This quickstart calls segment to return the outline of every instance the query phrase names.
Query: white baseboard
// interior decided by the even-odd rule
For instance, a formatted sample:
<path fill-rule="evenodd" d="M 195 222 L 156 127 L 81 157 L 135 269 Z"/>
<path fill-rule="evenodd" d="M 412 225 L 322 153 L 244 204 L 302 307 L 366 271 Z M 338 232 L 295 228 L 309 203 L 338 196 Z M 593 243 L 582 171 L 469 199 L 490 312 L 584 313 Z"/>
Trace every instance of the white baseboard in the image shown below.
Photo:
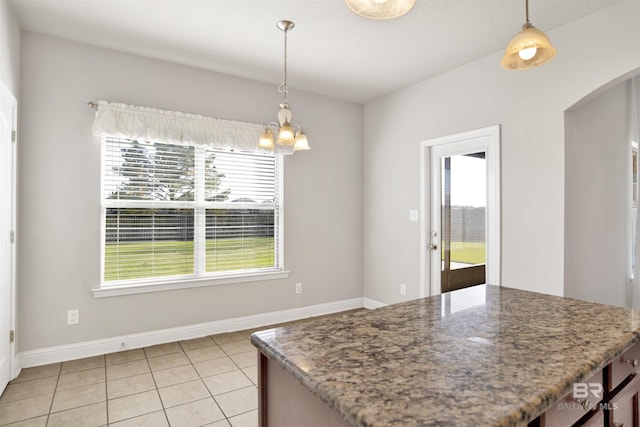
<path fill-rule="evenodd" d="M 375 309 L 383 307 L 387 305 L 387 304 L 381 302 L 376 300 L 364 297 L 363 300 L 363 307 L 369 309 Z"/>
<path fill-rule="evenodd" d="M 260 314 L 179 327 L 103 339 L 27 351 L 19 353 L 16 358 L 16 366 L 26 368 L 94 356 L 170 342 L 195 338 L 222 333 L 256 328 L 311 317 L 334 313 L 357 308 L 367 307 L 363 298 L 352 299 Z"/>
<path fill-rule="evenodd" d="M 15 379 L 19 374 L 22 366 L 21 354 L 17 353 L 19 354 L 15 354 L 12 360 L 11 367 L 11 380 Z"/>

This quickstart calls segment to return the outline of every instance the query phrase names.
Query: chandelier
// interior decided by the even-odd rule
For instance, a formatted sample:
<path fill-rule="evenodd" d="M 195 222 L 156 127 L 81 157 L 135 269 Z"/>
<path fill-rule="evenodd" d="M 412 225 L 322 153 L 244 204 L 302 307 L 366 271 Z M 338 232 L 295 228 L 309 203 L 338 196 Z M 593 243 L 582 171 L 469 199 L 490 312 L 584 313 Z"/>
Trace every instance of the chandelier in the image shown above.
<path fill-rule="evenodd" d="M 555 57 L 556 51 L 545 33 L 535 28 L 529 19 L 528 0 L 525 0 L 526 17 L 526 21 L 519 33 L 515 35 L 506 48 L 504 56 L 500 63 L 504 69 L 521 70 L 532 68 L 548 62 Z"/>
<path fill-rule="evenodd" d="M 271 150 L 275 150 L 274 139 L 274 134 L 277 135 L 276 143 L 281 146 L 286 147 L 292 147 L 293 151 L 311 150 L 306 136 L 301 130 L 300 126 L 296 124 L 292 125 L 292 114 L 288 104 L 287 67 L 287 33 L 295 27 L 294 21 L 282 20 L 277 23 L 277 27 L 284 32 L 284 82 L 279 86 L 278 90 L 282 95 L 282 101 L 277 116 L 279 122 L 271 122 L 265 125 L 265 132 L 260 136 L 258 147 Z"/>

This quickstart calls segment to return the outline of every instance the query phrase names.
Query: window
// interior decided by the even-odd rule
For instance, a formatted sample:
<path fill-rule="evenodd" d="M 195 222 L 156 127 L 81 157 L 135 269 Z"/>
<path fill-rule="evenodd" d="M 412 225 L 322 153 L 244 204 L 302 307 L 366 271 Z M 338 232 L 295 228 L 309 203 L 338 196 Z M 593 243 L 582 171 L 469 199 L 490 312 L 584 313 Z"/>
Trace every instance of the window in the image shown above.
<path fill-rule="evenodd" d="M 245 276 L 281 271 L 281 156 L 277 155 L 207 147 L 200 145 L 187 145 L 108 137 L 103 137 L 102 166 L 102 287 L 126 284 L 138 284 Z"/>

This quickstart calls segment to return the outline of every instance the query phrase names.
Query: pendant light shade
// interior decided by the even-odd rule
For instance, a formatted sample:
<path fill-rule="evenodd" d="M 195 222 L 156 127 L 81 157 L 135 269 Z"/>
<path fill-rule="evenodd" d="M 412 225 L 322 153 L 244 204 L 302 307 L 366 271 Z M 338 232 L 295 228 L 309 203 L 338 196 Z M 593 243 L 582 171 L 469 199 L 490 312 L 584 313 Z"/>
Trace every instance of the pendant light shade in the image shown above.
<path fill-rule="evenodd" d="M 532 68 L 547 63 L 555 57 L 556 51 L 546 34 L 539 30 L 529 21 L 528 4 L 528 0 L 526 0 L 526 22 L 519 33 L 515 35 L 506 48 L 505 53 L 500 63 L 503 68 L 513 70 L 523 70 Z"/>
<path fill-rule="evenodd" d="M 415 4 L 415 0 L 345 0 L 348 7 L 355 13 L 365 18 L 381 20 L 397 18 L 407 13 Z"/>
<path fill-rule="evenodd" d="M 506 69 L 517 70 L 522 70 L 532 68 L 548 62 L 555 57 L 556 51 L 547 36 L 541 31 L 537 29 L 531 24 L 525 24 L 521 32 L 516 35 L 507 46 L 505 53 L 501 61 L 501 66 Z"/>

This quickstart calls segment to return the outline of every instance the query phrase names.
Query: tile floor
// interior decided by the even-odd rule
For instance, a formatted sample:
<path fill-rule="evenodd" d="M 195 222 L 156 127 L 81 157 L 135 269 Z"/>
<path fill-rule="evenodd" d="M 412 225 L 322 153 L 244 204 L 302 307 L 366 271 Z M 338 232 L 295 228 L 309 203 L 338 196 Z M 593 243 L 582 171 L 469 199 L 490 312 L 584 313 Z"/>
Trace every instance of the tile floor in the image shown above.
<path fill-rule="evenodd" d="M 0 426 L 29 427 L 98 427 L 102 426 L 125 427 L 141 426 L 158 427 L 166 426 L 179 427 L 203 426 L 220 427 L 257 427 L 257 352 L 248 339 L 253 331 L 244 331 L 194 339 L 49 365 L 23 369 L 19 377 L 10 383 L 0 398 Z"/>

